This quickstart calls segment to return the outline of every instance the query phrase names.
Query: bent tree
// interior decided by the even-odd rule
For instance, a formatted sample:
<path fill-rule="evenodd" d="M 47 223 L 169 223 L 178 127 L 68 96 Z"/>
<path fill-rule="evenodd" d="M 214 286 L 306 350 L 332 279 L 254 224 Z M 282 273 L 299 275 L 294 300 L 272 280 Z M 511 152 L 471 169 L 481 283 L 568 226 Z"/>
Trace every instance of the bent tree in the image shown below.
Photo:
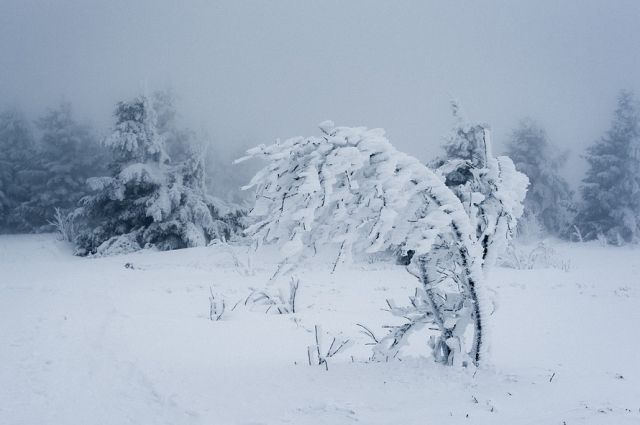
<path fill-rule="evenodd" d="M 318 245 L 334 244 L 337 250 L 336 264 L 354 253 L 396 252 L 413 254 L 408 270 L 422 282 L 409 307 L 392 307 L 392 311 L 408 319 L 406 324 L 393 328 L 375 347 L 376 356 L 394 356 L 405 342 L 410 333 L 422 328 L 431 333 L 429 343 L 435 360 L 445 364 L 478 365 L 483 358 L 484 346 L 482 278 L 482 252 L 469 218 L 461 202 L 440 177 L 416 159 L 394 149 L 381 129 L 337 127 L 330 121 L 320 124 L 322 135 L 315 137 L 298 137 L 251 149 L 245 159 L 258 157 L 267 160 L 267 166 L 259 171 L 246 188 L 256 187 L 256 204 L 251 213 L 256 222 L 246 230 L 259 243 L 275 243 L 280 245 L 283 258 L 279 272 L 284 272 L 315 252 Z"/>

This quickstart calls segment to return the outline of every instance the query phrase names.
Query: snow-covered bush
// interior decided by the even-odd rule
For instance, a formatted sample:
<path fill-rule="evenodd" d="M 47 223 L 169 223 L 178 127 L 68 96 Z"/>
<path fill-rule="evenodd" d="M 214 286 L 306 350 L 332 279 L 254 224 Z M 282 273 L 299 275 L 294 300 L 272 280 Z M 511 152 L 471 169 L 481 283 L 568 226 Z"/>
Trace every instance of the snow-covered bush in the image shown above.
<path fill-rule="evenodd" d="M 210 287 L 209 296 L 209 319 L 212 321 L 220 321 L 224 315 L 226 310 L 226 304 L 223 295 L 214 292 L 212 287 Z"/>
<path fill-rule="evenodd" d="M 55 208 L 53 219 L 49 221 L 50 226 L 57 232 L 61 240 L 68 242 L 74 242 L 78 235 L 78 225 L 76 222 L 76 216 L 72 214 L 68 214 L 57 208 Z"/>
<path fill-rule="evenodd" d="M 463 116 L 456 102 L 452 103 L 455 122 L 454 127 L 444 146 L 445 156 L 434 161 L 436 172 L 460 200 L 469 218 L 476 237 L 482 248 L 483 263 L 489 266 L 493 265 L 500 251 L 504 249 L 514 234 L 518 220 L 523 212 L 523 201 L 527 192 L 528 179 L 525 175 L 517 171 L 511 159 L 505 156 L 494 157 L 489 129 L 486 124 L 468 122 Z"/>
<path fill-rule="evenodd" d="M 267 307 L 265 311 L 267 313 L 271 312 L 279 314 L 289 314 L 296 313 L 296 300 L 300 282 L 299 278 L 292 276 L 289 283 L 289 289 L 288 293 L 281 289 L 275 294 L 265 290 L 255 290 L 254 288 L 245 301 L 246 306 L 249 302 L 253 305 L 261 305 Z"/>
<path fill-rule="evenodd" d="M 241 213 L 236 211 L 224 211 L 222 204 L 205 195 L 203 153 L 195 150 L 190 152 L 184 161 L 174 163 L 168 155 L 165 142 L 167 131 L 161 132 L 158 125 L 156 111 L 150 98 L 143 96 L 129 102 L 120 102 L 115 111 L 116 124 L 113 131 L 105 140 L 105 145 L 112 151 L 113 161 L 109 167 L 113 175 L 106 177 L 91 178 L 88 182 L 94 193 L 84 198 L 80 210 L 74 213 L 81 218 L 84 226 L 77 239 L 80 254 L 108 255 L 133 251 L 148 247 L 164 250 L 206 245 L 213 239 L 228 239 L 239 230 L 238 226 Z"/>
<path fill-rule="evenodd" d="M 324 333 L 321 326 L 315 324 L 314 329 L 314 344 L 307 347 L 307 356 L 309 365 L 317 365 L 321 366 L 323 365 L 328 372 L 328 360 L 336 355 L 349 346 L 351 342 L 349 339 L 333 337 L 331 339 L 332 341 L 326 349 L 323 343 L 323 339 Z"/>
<path fill-rule="evenodd" d="M 313 254 L 318 246 L 335 246 L 337 262 L 354 253 L 364 252 L 373 253 L 385 251 L 414 252 L 409 270 L 421 280 L 425 300 L 411 313 L 409 323 L 393 330 L 377 347 L 377 351 L 386 355 L 399 349 L 410 332 L 428 325 L 436 328 L 432 346 L 435 360 L 448 364 L 478 364 L 483 349 L 482 300 L 478 293 L 482 279 L 482 251 L 466 211 L 460 201 L 438 176 L 416 159 L 398 151 L 392 146 L 381 129 L 337 127 L 331 121 L 320 125 L 322 135 L 315 137 L 299 137 L 249 150 L 247 158 L 259 157 L 267 160 L 268 165 L 255 176 L 248 186 L 256 189 L 256 204 L 250 215 L 257 221 L 246 230 L 259 242 L 280 244 L 284 259 L 280 272 Z"/>
<path fill-rule="evenodd" d="M 498 266 L 522 270 L 528 270 L 550 268 L 559 269 L 565 271 L 569 271 L 571 264 L 570 260 L 560 254 L 546 241 L 540 241 L 532 248 L 524 246 L 518 246 L 512 243 L 502 252 L 498 259 Z"/>

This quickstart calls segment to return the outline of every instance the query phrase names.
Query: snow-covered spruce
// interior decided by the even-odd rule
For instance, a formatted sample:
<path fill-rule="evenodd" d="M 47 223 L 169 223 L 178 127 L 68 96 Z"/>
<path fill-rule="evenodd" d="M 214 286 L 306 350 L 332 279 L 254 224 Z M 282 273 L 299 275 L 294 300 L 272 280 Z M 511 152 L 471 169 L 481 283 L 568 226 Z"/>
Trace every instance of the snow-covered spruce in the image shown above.
<path fill-rule="evenodd" d="M 33 164 L 41 173 L 40 181 L 32 190 L 31 199 L 20 206 L 18 210 L 21 215 L 28 218 L 33 231 L 51 231 L 51 221 L 56 219 L 56 213 L 61 219 L 61 211 L 68 212 L 76 208 L 80 200 L 90 192 L 86 182 L 89 177 L 106 174 L 106 151 L 101 148 L 90 127 L 79 123 L 75 120 L 69 103 L 62 103 L 57 107 L 49 110 L 37 122 L 37 127 L 42 133 L 37 148 Z"/>
<path fill-rule="evenodd" d="M 601 239 L 611 244 L 640 243 L 640 110 L 631 92 L 624 91 L 619 95 L 617 105 L 610 128 L 602 138 L 587 149 L 586 159 L 589 166 L 581 188 L 582 201 L 576 220 L 577 227 L 586 240 Z"/>
<path fill-rule="evenodd" d="M 31 230 L 31 226 L 27 217 L 17 211 L 20 206 L 29 200 L 40 177 L 39 170 L 33 166 L 33 160 L 35 156 L 35 141 L 29 121 L 22 112 L 15 108 L 9 108 L 0 112 L 0 233 L 15 232 L 27 232 Z"/>
<path fill-rule="evenodd" d="M 58 107 L 48 110 L 36 123 L 38 137 L 34 137 L 29 121 L 23 114 L 12 108 L 0 113 L 0 233 L 22 232 L 29 233 L 52 231 L 51 222 L 57 219 L 66 219 L 65 214 L 77 206 L 79 200 L 88 193 L 85 180 L 89 177 L 104 174 L 104 152 L 100 147 L 90 127 L 79 123 L 74 119 L 70 104 L 62 102 Z"/>
<path fill-rule="evenodd" d="M 269 164 L 255 176 L 247 187 L 255 187 L 257 196 L 255 208 L 250 213 L 257 221 L 246 230 L 259 242 L 281 244 L 283 259 L 281 272 L 305 257 L 313 254 L 317 245 L 334 244 L 338 251 L 336 264 L 354 252 L 372 253 L 386 251 L 415 252 L 408 268 L 422 283 L 421 297 L 402 314 L 410 320 L 406 325 L 395 328 L 376 345 L 377 355 L 384 357 L 394 356 L 405 342 L 409 333 L 422 327 L 437 328 L 431 342 L 435 360 L 443 363 L 460 365 L 479 364 L 483 354 L 482 298 L 479 293 L 482 283 L 482 253 L 466 212 L 460 201 L 441 179 L 418 160 L 395 149 L 380 129 L 337 127 L 331 121 L 320 124 L 322 135 L 317 137 L 297 137 L 267 146 L 262 145 L 248 151 L 247 158 L 262 157 Z"/>
<path fill-rule="evenodd" d="M 560 169 L 565 165 L 568 158 L 568 152 L 556 153 L 553 146 L 549 142 L 546 132 L 541 126 L 531 119 L 523 119 L 512 132 L 506 148 L 506 153 L 513 161 L 517 170 L 525 174 L 529 179 L 530 185 L 524 201 L 524 213 L 522 218 L 518 221 L 517 232 L 519 236 L 530 237 L 541 236 L 540 233 L 566 238 L 571 235 L 573 222 L 575 217 L 575 205 L 573 199 L 573 192 L 568 183 L 560 174 Z"/>
<path fill-rule="evenodd" d="M 469 217 L 471 226 L 475 231 L 475 235 L 482 248 L 483 265 L 493 266 L 497 256 L 514 234 L 517 222 L 523 212 L 523 201 L 527 193 L 528 177 L 516 170 L 512 160 L 506 156 L 493 157 L 490 131 L 486 124 L 467 122 L 457 104 L 453 101 L 452 108 L 455 122 L 453 129 L 444 146 L 445 156 L 434 161 L 436 172 L 460 200 Z"/>
<path fill-rule="evenodd" d="M 166 133 L 159 130 L 156 111 L 151 98 L 142 96 L 130 102 L 120 102 L 115 111 L 116 123 L 113 132 L 105 139 L 105 145 L 112 151 L 113 161 L 110 165 L 112 176 L 89 179 L 88 183 L 95 193 L 84 198 L 81 207 L 74 213 L 84 226 L 77 239 L 80 254 L 108 255 L 128 252 L 148 247 L 165 250 L 206 245 L 211 239 L 226 239 L 239 230 L 238 221 L 240 213 L 232 211 L 223 211 L 221 205 L 205 195 L 203 152 L 192 151 L 183 162 L 172 163 L 165 145 Z"/>

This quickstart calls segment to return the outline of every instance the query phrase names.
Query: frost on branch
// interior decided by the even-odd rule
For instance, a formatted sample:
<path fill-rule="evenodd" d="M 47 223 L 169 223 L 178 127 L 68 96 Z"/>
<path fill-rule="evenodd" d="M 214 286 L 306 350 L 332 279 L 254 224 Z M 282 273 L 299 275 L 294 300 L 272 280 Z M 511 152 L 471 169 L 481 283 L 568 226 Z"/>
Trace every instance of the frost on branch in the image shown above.
<path fill-rule="evenodd" d="M 439 177 L 416 159 L 396 150 L 390 143 L 381 129 L 337 127 L 330 122 L 321 124 L 322 135 L 315 137 L 298 137 L 250 149 L 246 158 L 261 157 L 269 163 L 255 176 L 247 187 L 255 187 L 257 199 L 251 215 L 257 221 L 246 231 L 261 243 L 275 243 L 281 246 L 284 269 L 313 254 L 316 245 L 334 245 L 339 258 L 361 252 L 372 253 L 386 251 L 415 252 L 409 270 L 421 280 L 424 297 L 419 306 L 414 307 L 406 325 L 392 330 L 375 348 L 383 357 L 398 351 L 411 331 L 426 326 L 436 329 L 431 346 L 436 360 L 448 364 L 477 364 L 480 360 L 482 345 L 482 314 L 477 292 L 481 277 L 481 252 L 467 214 L 460 201 Z"/>
<path fill-rule="evenodd" d="M 490 131 L 486 124 L 470 123 L 464 119 L 456 102 L 452 103 L 455 122 L 454 127 L 444 146 L 445 156 L 437 160 L 433 163 L 436 172 L 461 201 L 468 216 L 476 237 L 482 248 L 483 265 L 493 266 L 499 253 L 513 236 L 517 222 L 523 212 L 523 202 L 527 192 L 528 178 L 524 174 L 517 171 L 511 159 L 505 156 L 493 157 Z"/>

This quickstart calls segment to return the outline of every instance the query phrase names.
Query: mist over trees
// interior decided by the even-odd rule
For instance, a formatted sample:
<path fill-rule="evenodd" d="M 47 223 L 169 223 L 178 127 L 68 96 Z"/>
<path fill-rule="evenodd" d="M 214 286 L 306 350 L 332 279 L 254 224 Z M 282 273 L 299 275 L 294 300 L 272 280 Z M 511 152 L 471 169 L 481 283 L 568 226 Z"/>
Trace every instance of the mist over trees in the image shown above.
<path fill-rule="evenodd" d="M 96 253 L 100 245 L 112 238 L 122 236 L 118 242 L 113 241 L 108 245 L 117 245 L 124 251 L 150 246 L 165 249 L 202 245 L 214 238 L 227 239 L 238 230 L 242 212 L 227 203 L 213 198 L 206 191 L 206 158 L 218 158 L 208 142 L 187 127 L 179 125 L 174 95 L 168 91 L 159 91 L 150 96 L 142 96 L 131 102 L 119 102 L 115 112 L 116 125 L 108 136 L 100 138 L 92 127 L 78 122 L 74 117 L 71 104 L 64 102 L 48 110 L 36 120 L 30 120 L 18 108 L 7 108 L 0 115 L 0 233 L 32 233 L 52 231 L 62 225 L 73 228 L 73 241 L 79 245 L 79 253 Z M 241 177 L 228 172 L 233 163 L 231 159 L 217 163 L 218 173 L 227 176 L 224 184 L 235 182 L 238 193 Z"/>
<path fill-rule="evenodd" d="M 68 211 L 77 206 L 79 200 L 88 193 L 87 178 L 105 170 L 104 163 L 105 156 L 92 129 L 75 121 L 70 104 L 62 103 L 57 107 L 49 110 L 32 125 L 21 113 L 14 109 L 7 109 L 0 118 L 1 170 L 1 194 L 2 204 L 1 229 L 5 232 L 30 232 L 49 231 L 53 228 L 49 223 L 53 218 L 57 209 Z"/>
<path fill-rule="evenodd" d="M 18 213 L 28 218 L 29 225 L 36 231 L 50 229 L 49 223 L 53 218 L 57 209 L 69 211 L 75 208 L 80 200 L 90 192 L 86 183 L 88 178 L 106 172 L 106 152 L 100 145 L 98 139 L 90 127 L 77 123 L 73 117 L 70 103 L 62 103 L 57 107 L 48 111 L 35 123 L 40 135 L 34 159 L 32 163 L 38 171 L 40 178 L 36 185 L 30 188 L 31 198 L 19 207 Z"/>
<path fill-rule="evenodd" d="M 77 241 L 82 253 L 96 253 L 99 246 L 114 237 L 129 235 L 132 250 L 148 246 L 169 249 L 200 245 L 240 232 L 240 215 L 253 208 L 252 193 L 239 190 L 257 170 L 258 161 L 233 165 L 234 160 L 242 155 L 249 141 L 222 149 L 186 125 L 176 107 L 176 95 L 169 91 L 160 91 L 133 101 L 118 103 L 115 114 L 115 125 L 107 136 L 99 136 L 100 131 L 77 120 L 71 104 L 63 102 L 47 110 L 39 118 L 31 119 L 16 108 L 5 108 L 0 114 L 0 233 L 24 233 L 53 231 L 62 216 L 84 229 Z M 569 153 L 558 151 L 541 125 L 529 118 L 520 121 L 505 141 L 505 156 L 492 156 L 489 127 L 484 123 L 467 121 L 458 103 L 453 103 L 454 124 L 444 143 L 444 154 L 428 164 L 454 192 L 473 221 L 479 240 L 503 240 L 488 235 L 516 230 L 518 235 L 526 237 L 549 236 L 575 240 L 601 239 L 614 244 L 638 242 L 640 233 L 640 170 L 638 106 L 633 94 L 625 91 L 620 94 L 611 127 L 603 137 L 587 149 L 584 156 L 589 166 L 579 191 L 575 192 L 563 176 Z M 503 194 L 518 192 L 523 184 L 515 170 L 527 175 L 529 183 L 522 211 L 504 204 Z M 501 248 L 484 245 L 485 256 L 494 257 Z M 498 208 L 510 212 L 491 220 Z"/>

